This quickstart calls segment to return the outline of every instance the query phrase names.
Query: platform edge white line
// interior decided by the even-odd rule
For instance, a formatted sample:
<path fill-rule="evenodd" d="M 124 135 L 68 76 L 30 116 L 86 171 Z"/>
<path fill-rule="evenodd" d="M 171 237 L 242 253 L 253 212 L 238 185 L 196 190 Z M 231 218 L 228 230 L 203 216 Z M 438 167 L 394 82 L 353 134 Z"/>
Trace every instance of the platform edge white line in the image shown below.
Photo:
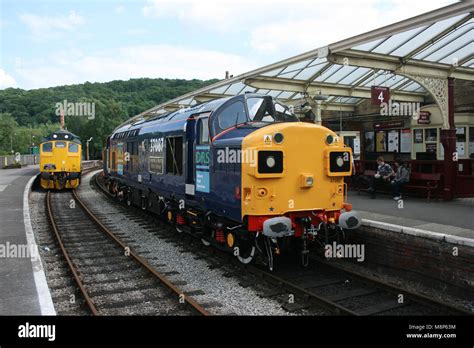
<path fill-rule="evenodd" d="M 33 183 L 37 175 L 34 175 L 28 182 L 25 188 L 23 196 L 23 215 L 28 249 L 31 253 L 31 259 L 35 284 L 41 312 L 41 315 L 56 315 L 56 313 L 49 288 L 46 279 L 43 266 L 38 247 L 36 243 L 30 218 L 29 201 L 29 194 Z"/>
<path fill-rule="evenodd" d="M 442 233 L 419 229 L 411 227 L 402 226 L 373 220 L 366 219 L 362 219 L 362 225 L 369 227 L 382 229 L 388 231 L 410 235 L 433 240 L 438 241 L 443 241 L 447 243 L 461 245 L 470 247 L 474 247 L 474 239 L 467 238 L 453 235 L 449 235 Z"/>

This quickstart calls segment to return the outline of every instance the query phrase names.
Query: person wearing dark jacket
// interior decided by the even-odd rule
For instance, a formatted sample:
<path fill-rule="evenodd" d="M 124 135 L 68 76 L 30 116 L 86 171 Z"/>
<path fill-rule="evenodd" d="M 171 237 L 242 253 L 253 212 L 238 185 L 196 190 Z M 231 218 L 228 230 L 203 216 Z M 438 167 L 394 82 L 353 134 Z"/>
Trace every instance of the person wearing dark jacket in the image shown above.
<path fill-rule="evenodd" d="M 398 200 L 402 198 L 401 196 L 400 191 L 403 185 L 409 182 L 409 172 L 407 167 L 400 161 L 395 161 L 394 166 L 395 164 L 396 173 L 393 180 L 391 181 L 392 195 L 393 199 L 398 201 Z"/>
<path fill-rule="evenodd" d="M 371 184 L 368 190 L 371 194 L 371 198 L 373 199 L 375 198 L 376 188 L 377 184 L 380 183 L 384 184 L 390 182 L 390 178 L 394 175 L 394 173 L 391 166 L 387 163 L 385 163 L 384 158 L 380 155 L 377 159 L 378 168 L 376 173 L 375 174 L 371 179 Z"/>

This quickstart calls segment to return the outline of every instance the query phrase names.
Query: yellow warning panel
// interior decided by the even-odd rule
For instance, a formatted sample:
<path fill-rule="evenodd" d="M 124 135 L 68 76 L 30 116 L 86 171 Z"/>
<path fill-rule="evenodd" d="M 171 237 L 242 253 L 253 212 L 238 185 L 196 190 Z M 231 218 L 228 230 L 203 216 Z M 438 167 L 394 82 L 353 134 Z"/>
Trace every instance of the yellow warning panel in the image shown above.
<path fill-rule="evenodd" d="M 272 145 L 272 135 L 267 134 L 265 135 L 264 136 L 264 144 L 267 145 Z"/>

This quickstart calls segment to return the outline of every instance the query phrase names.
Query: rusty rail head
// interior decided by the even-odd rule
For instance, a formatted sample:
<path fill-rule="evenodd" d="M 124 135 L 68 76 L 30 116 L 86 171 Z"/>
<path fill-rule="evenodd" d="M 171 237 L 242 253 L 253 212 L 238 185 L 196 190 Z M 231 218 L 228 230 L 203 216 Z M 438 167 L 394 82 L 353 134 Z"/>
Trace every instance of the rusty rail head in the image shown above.
<path fill-rule="evenodd" d="M 59 245 L 62 252 L 66 260 L 76 282 L 85 300 L 88 307 L 93 315 L 98 315 L 99 313 L 88 293 L 82 281 L 77 272 L 73 263 L 70 258 L 68 253 L 65 248 L 63 243 L 55 220 L 52 212 L 51 199 L 51 191 L 48 190 L 46 196 L 46 205 L 47 213 L 50 225 L 54 232 Z"/>
<path fill-rule="evenodd" d="M 184 296 L 184 301 L 188 304 L 201 315 L 207 316 L 211 315 L 205 308 L 200 305 L 191 297 L 186 296 L 185 292 L 182 291 L 164 276 L 158 272 L 152 267 L 141 257 L 132 251 L 130 247 L 126 245 L 120 240 L 95 216 L 93 212 L 89 210 L 79 197 L 75 189 L 72 191 L 74 198 L 81 208 L 107 236 L 108 236 L 125 250 L 129 251 L 130 256 L 132 256 L 135 260 L 149 271 L 152 275 L 160 280 L 160 282 L 170 289 L 179 296 Z"/>

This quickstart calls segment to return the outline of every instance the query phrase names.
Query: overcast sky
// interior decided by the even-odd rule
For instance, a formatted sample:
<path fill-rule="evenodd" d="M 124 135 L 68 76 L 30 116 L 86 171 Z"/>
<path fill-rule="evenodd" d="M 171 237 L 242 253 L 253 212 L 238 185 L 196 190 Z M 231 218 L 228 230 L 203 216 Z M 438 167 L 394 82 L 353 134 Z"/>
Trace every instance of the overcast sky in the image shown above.
<path fill-rule="evenodd" d="M 456 2 L 451 0 L 235 0 L 151 0 L 147 1 L 89 0 L 0 0 L 0 88 L 15 87 L 29 89 L 86 82 L 99 82 L 140 77 L 202 79 L 223 78 L 226 70 L 236 75 L 355 35 Z"/>

